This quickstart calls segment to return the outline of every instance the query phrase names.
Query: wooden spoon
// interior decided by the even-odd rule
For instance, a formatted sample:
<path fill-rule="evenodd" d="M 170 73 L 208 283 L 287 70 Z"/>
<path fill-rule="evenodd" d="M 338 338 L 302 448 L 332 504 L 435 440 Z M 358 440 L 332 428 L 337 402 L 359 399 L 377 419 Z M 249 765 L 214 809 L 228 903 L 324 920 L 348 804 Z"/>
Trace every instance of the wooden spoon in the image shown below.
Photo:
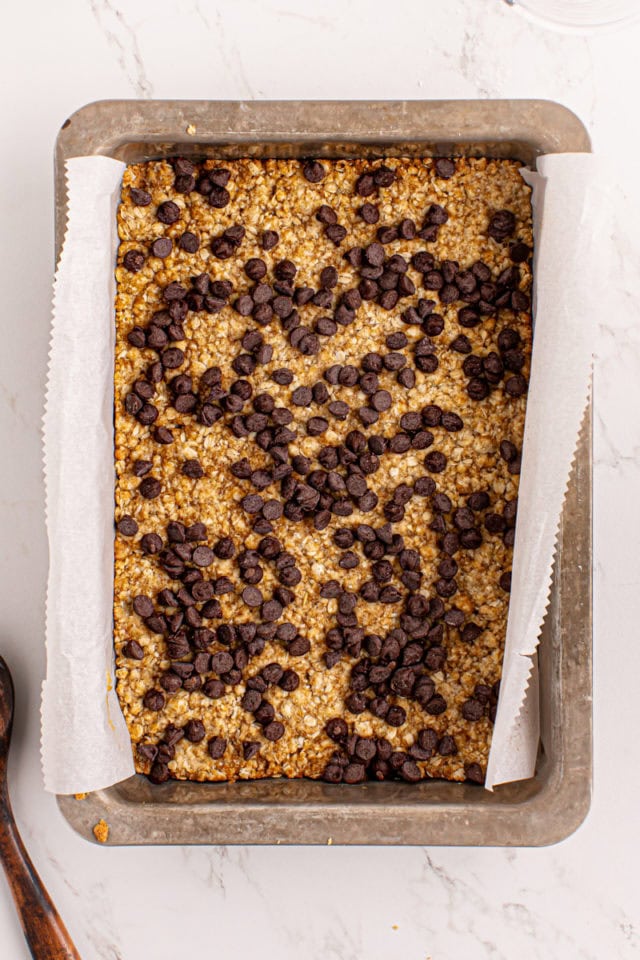
<path fill-rule="evenodd" d="M 14 690 L 11 675 L 5 662 L 0 655 L 0 855 L 14 900 L 20 916 L 24 934 L 34 960 L 81 960 L 71 939 L 27 853 L 14 820 L 9 797 L 7 781 L 7 763 L 13 722 L 14 704 Z"/>

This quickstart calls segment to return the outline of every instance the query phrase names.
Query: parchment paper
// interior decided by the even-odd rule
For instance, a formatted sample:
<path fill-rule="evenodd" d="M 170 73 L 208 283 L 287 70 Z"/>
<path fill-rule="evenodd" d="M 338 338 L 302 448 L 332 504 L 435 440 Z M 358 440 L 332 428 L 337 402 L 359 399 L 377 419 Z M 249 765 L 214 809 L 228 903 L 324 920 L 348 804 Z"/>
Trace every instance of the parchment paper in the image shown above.
<path fill-rule="evenodd" d="M 49 369 L 44 426 L 44 458 L 50 562 L 47 602 L 47 672 L 42 701 L 42 761 L 46 790 L 58 793 L 90 792 L 118 782 L 134 773 L 129 737 L 114 689 L 112 629 L 114 472 L 113 467 L 113 434 L 114 268 L 117 246 L 116 210 L 124 164 L 105 157 L 83 157 L 67 161 L 68 226 L 55 280 Z M 592 155 L 553 155 L 539 158 L 537 174 L 523 171 L 534 190 L 535 274 L 535 339 L 527 410 L 507 643 L 500 700 L 487 774 L 487 786 L 533 776 L 539 733 L 537 674 L 532 669 L 540 628 L 546 611 L 557 528 L 588 389 L 596 303 L 590 282 L 595 266 L 595 247 L 603 208 L 598 189 L 597 165 Z"/>
<path fill-rule="evenodd" d="M 523 176 L 533 189 L 534 249 L 534 345 L 524 433 L 518 514 L 512 571 L 512 587 L 499 704 L 486 777 L 486 787 L 533 776 L 539 736 L 539 720 L 535 652 L 548 603 L 554 553 L 561 512 L 580 427 L 588 397 L 597 311 L 602 308 L 592 279 L 597 275 L 604 228 L 605 196 L 599 162 L 592 154 L 558 154 L 539 157 L 536 174 L 523 169 Z"/>

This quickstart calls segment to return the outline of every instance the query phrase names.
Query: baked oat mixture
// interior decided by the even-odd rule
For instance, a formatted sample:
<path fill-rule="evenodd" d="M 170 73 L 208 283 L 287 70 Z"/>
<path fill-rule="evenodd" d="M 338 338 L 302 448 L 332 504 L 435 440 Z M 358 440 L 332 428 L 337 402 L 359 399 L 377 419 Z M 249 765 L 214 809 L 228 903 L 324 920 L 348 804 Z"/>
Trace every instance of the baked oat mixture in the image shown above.
<path fill-rule="evenodd" d="M 503 655 L 531 341 L 530 303 L 532 235 L 530 193 L 512 160 L 406 159 L 375 160 L 162 161 L 131 165 L 125 171 L 118 217 L 115 392 L 116 524 L 114 616 L 118 692 L 133 744 L 137 769 L 153 779 L 230 780 L 275 776 L 323 778 L 332 783 L 393 778 L 414 782 L 427 777 L 484 781 Z"/>

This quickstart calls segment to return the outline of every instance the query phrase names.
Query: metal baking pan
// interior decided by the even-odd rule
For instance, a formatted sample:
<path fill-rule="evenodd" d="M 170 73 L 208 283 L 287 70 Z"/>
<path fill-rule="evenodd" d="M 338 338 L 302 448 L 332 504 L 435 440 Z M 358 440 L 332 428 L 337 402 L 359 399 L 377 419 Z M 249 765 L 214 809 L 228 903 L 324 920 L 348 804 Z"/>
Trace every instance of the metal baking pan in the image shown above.
<path fill-rule="evenodd" d="M 102 818 L 110 825 L 108 844 L 249 843 L 507 845 L 538 846 L 562 840 L 578 827 L 589 809 L 591 786 L 591 696 L 592 692 L 591 529 L 592 458 L 590 406 L 586 414 L 562 517 L 550 606 L 539 651 L 541 740 L 535 777 L 498 788 L 492 793 L 470 784 L 430 781 L 413 785 L 389 782 L 344 786 L 304 780 L 274 780 L 209 784 L 170 782 L 158 788 L 139 775 L 80 800 L 62 795 L 57 799 L 64 816 L 81 835 L 93 841 L 92 827 Z M 481 155 L 517 159 L 530 166 L 541 153 L 591 151 L 586 128 L 567 108 L 544 100 L 481 101 L 319 102 L 103 101 L 83 107 L 64 123 L 56 143 L 56 251 L 59 256 L 65 224 L 64 162 L 74 156 L 99 154 L 130 162 L 180 155 L 232 158 L 236 157 Z"/>

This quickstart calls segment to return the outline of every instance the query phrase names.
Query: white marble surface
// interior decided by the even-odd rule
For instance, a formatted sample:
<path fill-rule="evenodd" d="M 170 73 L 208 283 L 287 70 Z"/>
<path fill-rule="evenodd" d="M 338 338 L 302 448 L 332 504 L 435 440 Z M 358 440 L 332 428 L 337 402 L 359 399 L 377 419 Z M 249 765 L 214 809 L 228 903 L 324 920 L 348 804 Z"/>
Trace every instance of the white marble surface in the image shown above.
<path fill-rule="evenodd" d="M 637 225 L 640 221 L 640 114 L 637 109 L 639 26 L 582 35 L 559 34 L 531 24 L 500 0 L 395 0 L 300 0 L 128 0 L 41 2 L 3 4 L 3 53 L 0 59 L 2 343 L 0 354 L 0 647 L 15 672 L 20 703 L 11 773 L 14 803 L 26 842 L 85 960 L 172 960 L 179 955 L 325 960 L 428 960 L 539 960 L 631 960 L 640 954 L 637 866 L 640 849 L 636 794 L 640 789 L 638 731 L 640 478 L 640 256 Z M 602 314 L 596 365 L 596 554 L 595 791 L 591 814 L 575 835 L 554 848 L 525 850 L 364 848 L 191 848 L 103 849 L 74 836 L 41 785 L 38 754 L 38 700 L 43 668 L 43 613 L 47 548 L 44 530 L 39 428 L 43 396 L 52 255 L 52 148 L 57 129 L 71 111 L 87 101 L 111 97 L 260 98 L 383 98 L 542 97 L 559 100 L 574 109 L 589 126 L 596 149 L 613 157 L 611 217 L 602 252 L 613 251 L 613 266 L 594 279 L 594 288 L 606 284 L 609 306 Z M 0 956 L 5 960 L 28 958 L 6 889 L 0 880 Z"/>

